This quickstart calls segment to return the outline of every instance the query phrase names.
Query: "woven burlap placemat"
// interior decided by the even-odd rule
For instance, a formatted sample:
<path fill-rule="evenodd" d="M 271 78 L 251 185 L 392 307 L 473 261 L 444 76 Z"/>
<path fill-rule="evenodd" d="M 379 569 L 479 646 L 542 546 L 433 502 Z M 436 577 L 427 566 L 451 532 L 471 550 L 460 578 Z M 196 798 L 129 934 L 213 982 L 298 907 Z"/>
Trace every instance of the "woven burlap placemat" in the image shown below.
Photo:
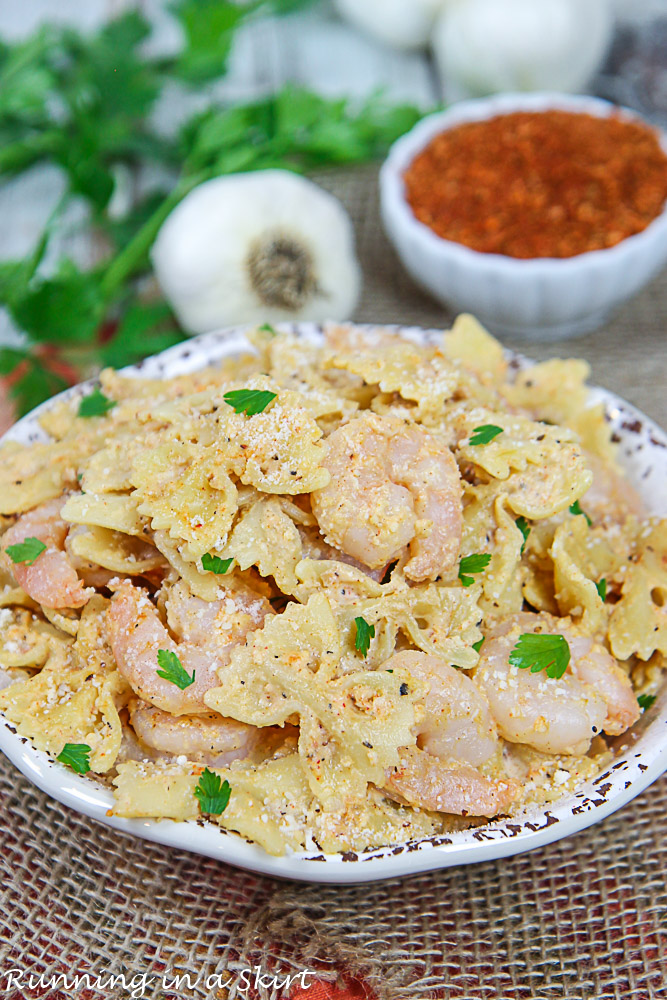
<path fill-rule="evenodd" d="M 151 977 L 141 995 L 148 998 L 287 998 L 283 976 L 308 970 L 327 980 L 347 974 L 363 981 L 378 1000 L 414 1000 L 427 997 L 461 1000 L 656 1000 L 667 997 L 667 843 L 663 834 L 667 817 L 667 777 L 657 782 L 621 812 L 581 834 L 531 854 L 389 882 L 344 888 L 283 883 L 239 871 L 205 858 L 124 837 L 63 808 L 36 789 L 3 758 L 0 762 L 0 818 L 2 890 L 0 898 L 0 997 L 87 1000 L 131 997 L 131 988 L 99 986 L 103 974 L 122 976 L 141 990 L 141 976 Z M 667 305 L 664 277 L 623 310 L 605 331 L 553 347 L 530 345 L 526 352 L 540 358 L 571 352 L 591 360 L 594 379 L 625 396 L 666 424 L 667 355 L 662 332 Z M 345 201 L 355 220 L 367 283 L 357 319 L 443 325 L 448 317 L 416 290 L 401 270 L 378 227 L 374 171 L 362 170 L 319 178 Z M 41 984 L 30 987 L 27 976 L 85 975 L 90 974 L 94 986 L 74 990 Z M 189 974 L 193 985 L 171 990 L 161 984 L 163 974 Z M 254 966 L 260 966 L 268 986 L 245 989 Z M 8 988 L 10 970 L 24 972 L 21 985 Z"/>

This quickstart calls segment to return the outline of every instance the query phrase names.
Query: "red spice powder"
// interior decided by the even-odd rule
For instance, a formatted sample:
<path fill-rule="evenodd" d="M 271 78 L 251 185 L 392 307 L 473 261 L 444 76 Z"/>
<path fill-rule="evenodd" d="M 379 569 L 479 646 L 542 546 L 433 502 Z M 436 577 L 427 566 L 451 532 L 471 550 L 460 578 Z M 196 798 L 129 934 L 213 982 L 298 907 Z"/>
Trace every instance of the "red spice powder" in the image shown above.
<path fill-rule="evenodd" d="M 566 257 L 611 246 L 644 229 L 663 209 L 667 196 L 667 158 L 653 129 L 615 114 L 606 118 L 561 111 L 511 113 L 483 121 L 463 124 L 439 134 L 412 162 L 404 176 L 407 199 L 416 217 L 443 238 L 463 244 L 478 251 L 521 258 Z"/>

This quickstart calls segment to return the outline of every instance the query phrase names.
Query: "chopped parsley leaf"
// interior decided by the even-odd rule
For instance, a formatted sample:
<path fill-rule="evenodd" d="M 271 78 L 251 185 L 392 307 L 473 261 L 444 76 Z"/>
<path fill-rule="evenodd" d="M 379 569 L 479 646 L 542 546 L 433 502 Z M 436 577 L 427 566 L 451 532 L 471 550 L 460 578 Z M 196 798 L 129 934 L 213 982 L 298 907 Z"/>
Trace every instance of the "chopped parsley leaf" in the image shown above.
<path fill-rule="evenodd" d="M 487 424 L 474 428 L 469 441 L 470 445 L 475 446 L 487 444 L 504 431 L 503 428 L 492 424 Z"/>
<path fill-rule="evenodd" d="M 90 745 L 84 744 L 66 743 L 56 759 L 72 768 L 77 774 L 87 774 L 90 770 L 89 756 L 92 751 Z"/>
<path fill-rule="evenodd" d="M 477 553 L 462 558 L 459 565 L 458 577 L 464 587 L 468 587 L 475 582 L 473 576 L 469 575 L 483 572 L 489 564 L 491 560 L 491 553 Z"/>
<path fill-rule="evenodd" d="M 14 564 L 20 564 L 32 565 L 36 560 L 48 547 L 38 538 L 31 536 L 26 538 L 22 542 L 10 545 L 5 550 Z"/>
<path fill-rule="evenodd" d="M 231 786 L 227 780 L 222 781 L 219 775 L 205 767 L 194 790 L 194 795 L 198 799 L 201 812 L 213 815 L 219 815 L 224 812 L 229 802 L 231 794 Z"/>
<path fill-rule="evenodd" d="M 108 399 L 97 386 L 93 392 L 81 399 L 77 412 L 79 417 L 87 418 L 103 416 L 117 405 L 116 401 Z"/>
<path fill-rule="evenodd" d="M 525 517 L 522 515 L 517 517 L 515 521 L 516 526 L 523 536 L 523 542 L 521 546 L 520 553 L 523 554 L 529 536 L 531 532 L 531 529 Z"/>
<path fill-rule="evenodd" d="M 219 575 L 223 575 L 228 572 L 233 562 L 233 557 L 225 559 L 207 552 L 201 557 L 202 567 L 205 571 L 212 572 Z"/>
<path fill-rule="evenodd" d="M 576 516 L 581 515 L 585 517 L 589 527 L 592 525 L 592 521 L 588 514 L 585 513 L 581 508 L 579 500 L 576 500 L 569 508 L 570 513 Z"/>
<path fill-rule="evenodd" d="M 244 412 L 248 416 L 252 416 L 263 412 L 269 404 L 275 399 L 277 394 L 268 390 L 241 389 L 227 392 L 223 397 L 225 402 L 232 407 L 237 414 Z"/>
<path fill-rule="evenodd" d="M 533 673 L 545 670 L 548 677 L 555 679 L 561 678 L 564 674 L 570 661 L 570 650 L 567 640 L 561 635 L 523 633 L 509 655 L 509 664 L 522 669 L 529 669 Z"/>
<path fill-rule="evenodd" d="M 365 657 L 369 649 L 371 640 L 375 635 L 375 625 L 371 625 L 362 617 L 360 616 L 353 619 L 356 627 L 355 648 L 359 652 Z"/>
<path fill-rule="evenodd" d="M 179 689 L 184 690 L 195 682 L 195 672 L 194 669 L 191 677 L 183 667 L 179 658 L 174 652 L 167 650 L 159 649 L 157 655 L 158 664 L 161 669 L 157 670 L 157 675 L 162 678 L 176 685 Z"/>

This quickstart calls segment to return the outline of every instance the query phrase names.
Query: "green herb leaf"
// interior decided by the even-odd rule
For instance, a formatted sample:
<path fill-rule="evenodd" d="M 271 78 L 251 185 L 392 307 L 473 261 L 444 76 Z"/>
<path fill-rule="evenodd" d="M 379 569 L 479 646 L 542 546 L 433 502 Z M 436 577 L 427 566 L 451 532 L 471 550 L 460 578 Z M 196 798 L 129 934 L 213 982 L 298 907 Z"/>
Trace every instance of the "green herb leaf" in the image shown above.
<path fill-rule="evenodd" d="M 482 554 L 472 554 L 461 559 L 459 566 L 458 577 L 464 587 L 468 587 L 474 583 L 474 577 L 468 574 L 475 574 L 483 572 L 489 564 L 491 560 L 491 553 L 484 553 Z"/>
<path fill-rule="evenodd" d="M 590 517 L 581 508 L 579 500 L 576 500 L 569 508 L 570 513 L 576 516 L 580 515 L 585 517 L 589 527 L 592 525 L 592 521 Z"/>
<path fill-rule="evenodd" d="M 206 571 L 214 573 L 219 575 L 223 575 L 227 573 L 233 562 L 233 557 L 226 559 L 207 553 L 202 556 L 202 568 Z"/>
<path fill-rule="evenodd" d="M 183 667 L 178 656 L 174 652 L 166 650 L 160 649 L 157 654 L 158 665 L 161 669 L 157 670 L 157 675 L 162 678 L 176 685 L 179 689 L 184 690 L 195 682 L 195 670 L 190 677 Z"/>
<path fill-rule="evenodd" d="M 353 619 L 356 627 L 355 649 L 365 657 L 369 649 L 371 640 L 375 635 L 375 625 L 371 625 L 362 617 L 360 616 Z"/>
<path fill-rule="evenodd" d="M 61 752 L 57 756 L 57 760 L 71 767 L 76 773 L 84 775 L 90 771 L 89 755 L 92 751 L 90 746 L 86 744 L 82 744 L 66 743 Z"/>
<path fill-rule="evenodd" d="M 194 795 L 198 799 L 201 812 L 206 814 L 219 815 L 223 813 L 229 802 L 231 794 L 231 786 L 227 780 L 222 781 L 219 775 L 205 767 L 194 790 Z"/>
<path fill-rule="evenodd" d="M 523 554 L 527 540 L 531 532 L 531 529 L 525 517 L 522 515 L 515 519 L 515 524 L 522 534 L 524 539 L 519 553 Z"/>
<path fill-rule="evenodd" d="M 168 306 L 163 303 L 152 303 L 148 305 L 141 303 L 134 303 L 124 312 L 111 338 L 99 347 L 97 354 L 101 365 L 120 368 L 137 362 L 148 354 L 158 353 L 184 340 L 184 335 L 177 330 L 174 318 Z"/>
<path fill-rule="evenodd" d="M 472 644 L 472 648 L 478 653 L 480 652 L 481 648 L 485 641 L 485 637 L 483 637 L 483 638 L 476 642 Z"/>
<path fill-rule="evenodd" d="M 268 333 L 273 336 L 277 335 L 277 331 L 275 329 L 272 325 L 268 323 L 264 323 L 258 327 L 259 331 Z"/>
<path fill-rule="evenodd" d="M 570 650 L 567 640 L 561 635 L 523 633 L 509 655 L 509 664 L 522 669 L 529 669 L 534 673 L 544 670 L 550 678 L 557 679 L 561 678 L 564 674 L 570 661 Z"/>
<path fill-rule="evenodd" d="M 64 261 L 54 278 L 33 281 L 23 297 L 9 306 L 10 312 L 16 324 L 36 342 L 49 342 L 59 344 L 79 344 L 90 342 L 94 337 L 103 314 L 103 303 L 99 293 L 98 280 L 94 274 L 81 272 L 70 262 Z"/>
<path fill-rule="evenodd" d="M 40 539 L 31 536 L 26 538 L 20 543 L 9 545 L 5 550 L 14 564 L 20 564 L 33 565 L 36 560 L 48 547 Z"/>
<path fill-rule="evenodd" d="M 469 444 L 473 446 L 487 444 L 504 431 L 503 428 L 496 425 L 489 424 L 487 425 L 482 425 L 474 429 L 470 439 Z"/>
<path fill-rule="evenodd" d="M 98 386 L 88 395 L 83 397 L 80 402 L 77 413 L 79 417 L 86 418 L 98 417 L 103 416 L 117 405 L 116 401 L 108 399 L 101 391 Z"/>
<path fill-rule="evenodd" d="M 226 403 L 232 407 L 237 414 L 243 412 L 248 416 L 252 416 L 263 412 L 266 408 L 276 397 L 276 393 L 266 390 L 241 389 L 227 392 L 223 397 Z"/>
<path fill-rule="evenodd" d="M 599 596 L 603 602 L 606 600 L 607 588 L 607 583 L 606 578 L 602 578 L 601 580 L 596 583 L 596 588 Z"/>
<path fill-rule="evenodd" d="M 644 711 L 648 710 L 652 706 L 656 699 L 655 695 L 644 694 L 640 694 L 637 698 L 638 706 Z"/>

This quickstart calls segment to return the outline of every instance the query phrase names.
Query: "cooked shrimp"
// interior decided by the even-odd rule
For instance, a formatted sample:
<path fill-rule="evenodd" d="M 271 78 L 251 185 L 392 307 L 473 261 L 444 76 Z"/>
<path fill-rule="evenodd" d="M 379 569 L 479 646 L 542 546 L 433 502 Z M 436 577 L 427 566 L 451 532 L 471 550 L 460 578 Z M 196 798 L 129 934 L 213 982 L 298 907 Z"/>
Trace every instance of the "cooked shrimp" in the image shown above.
<path fill-rule="evenodd" d="M 373 569 L 386 565 L 409 547 L 410 558 L 404 571 L 412 581 L 432 578 L 454 566 L 458 555 L 462 531 L 462 493 L 458 466 L 449 448 L 431 433 L 395 417 L 367 414 L 342 425 L 327 438 L 328 453 L 323 463 L 332 476 L 329 485 L 311 494 L 312 509 L 328 542 Z"/>
<path fill-rule="evenodd" d="M 190 760 L 196 760 L 211 766 L 225 767 L 233 761 L 247 758 L 256 747 L 263 734 L 260 729 L 212 712 L 196 716 L 173 716 L 145 702 L 134 700 L 129 705 L 130 720 L 137 736 L 146 746 L 169 755 L 184 755 Z"/>
<path fill-rule="evenodd" d="M 497 732 L 485 698 L 468 677 L 439 657 L 415 651 L 404 651 L 393 655 L 383 668 L 401 666 L 430 686 L 424 702 L 424 717 L 418 727 L 416 747 L 402 749 L 399 766 L 388 772 L 385 790 L 396 794 L 412 805 L 425 809 L 455 814 L 492 817 L 505 810 L 514 796 L 514 784 L 508 780 L 493 780 L 476 769 L 495 755 L 499 746 Z"/>
<path fill-rule="evenodd" d="M 108 637 L 120 672 L 140 698 L 173 715 L 209 714 L 210 710 L 202 700 L 206 691 L 221 684 L 216 670 L 228 663 L 232 649 L 251 631 L 260 627 L 266 615 L 273 612 L 267 600 L 248 590 L 227 588 L 224 596 L 210 603 L 193 596 L 181 582 L 173 587 L 166 603 L 168 625 L 179 641 L 174 641 L 145 592 L 129 583 L 123 583 L 116 592 L 107 615 Z M 157 674 L 159 649 L 176 653 L 186 673 L 195 676 L 194 682 L 183 690 Z"/>
<path fill-rule="evenodd" d="M 527 744 L 541 752 L 555 754 L 586 754 L 594 736 L 602 731 L 614 735 L 624 732 L 639 717 L 639 710 L 630 681 L 611 655 L 592 639 L 577 635 L 569 619 L 558 619 L 548 614 L 518 613 L 505 620 L 490 633 L 481 649 L 480 660 L 473 679 L 487 697 L 493 716 L 501 734 L 507 741 Z M 566 672 L 561 679 L 549 678 L 544 671 L 535 673 L 509 665 L 508 658 L 521 633 L 561 634 L 565 637 L 570 647 L 571 659 Z"/>
<path fill-rule="evenodd" d="M 46 502 L 20 516 L 16 523 L 9 528 L 2 538 L 3 559 L 21 588 L 38 603 L 53 609 L 83 607 L 94 593 L 93 589 L 85 588 L 64 549 L 69 527 L 60 517 L 60 512 L 66 498 L 62 496 Z M 24 563 L 13 563 L 5 553 L 8 547 L 25 541 L 29 537 L 35 537 L 48 546 L 31 565 Z"/>

